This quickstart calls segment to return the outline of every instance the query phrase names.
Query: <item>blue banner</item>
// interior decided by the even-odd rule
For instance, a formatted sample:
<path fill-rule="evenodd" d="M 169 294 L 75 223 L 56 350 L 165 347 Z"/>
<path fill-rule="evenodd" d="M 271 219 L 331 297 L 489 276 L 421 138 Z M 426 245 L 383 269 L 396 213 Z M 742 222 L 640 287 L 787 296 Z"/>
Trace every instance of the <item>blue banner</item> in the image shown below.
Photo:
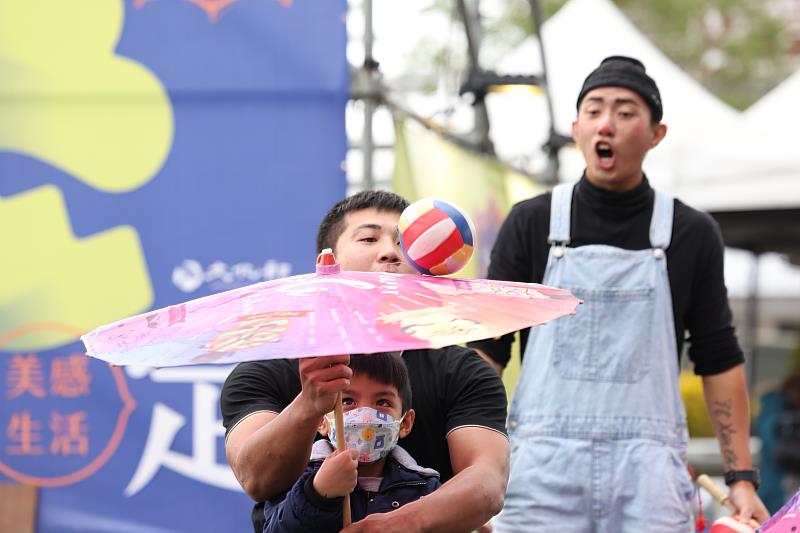
<path fill-rule="evenodd" d="M 135 314 L 243 285 L 314 270 L 316 227 L 326 210 L 346 193 L 342 164 L 346 151 L 344 112 L 349 86 L 346 58 L 345 0 L 306 2 L 295 0 L 25 0 L 0 0 L 0 395 L 0 482 L 39 486 L 38 531 L 249 531 L 251 501 L 242 493 L 227 464 L 218 404 L 221 385 L 230 368 L 204 366 L 168 369 L 114 368 L 85 356 L 78 336 L 98 326 Z"/>

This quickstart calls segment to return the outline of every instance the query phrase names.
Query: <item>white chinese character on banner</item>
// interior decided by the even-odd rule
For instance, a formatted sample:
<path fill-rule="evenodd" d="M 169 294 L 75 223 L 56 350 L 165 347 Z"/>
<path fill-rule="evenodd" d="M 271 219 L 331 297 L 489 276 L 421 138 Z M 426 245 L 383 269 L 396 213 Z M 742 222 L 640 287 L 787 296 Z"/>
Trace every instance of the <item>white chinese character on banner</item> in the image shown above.
<path fill-rule="evenodd" d="M 240 487 L 228 465 L 217 463 L 217 446 L 220 437 L 224 435 L 224 429 L 217 415 L 217 409 L 220 387 L 209 382 L 222 383 L 233 367 L 215 368 L 198 367 L 192 368 L 175 368 L 148 370 L 128 367 L 128 374 L 135 378 L 145 377 L 148 373 L 154 382 L 170 383 L 193 382 L 192 437 L 192 455 L 172 451 L 172 444 L 178 432 L 185 426 L 187 421 L 185 416 L 160 401 L 154 405 L 150 428 L 143 455 L 133 476 L 124 491 L 125 496 L 131 497 L 147 486 L 161 468 L 166 468 L 196 481 L 224 489 L 240 491 Z"/>

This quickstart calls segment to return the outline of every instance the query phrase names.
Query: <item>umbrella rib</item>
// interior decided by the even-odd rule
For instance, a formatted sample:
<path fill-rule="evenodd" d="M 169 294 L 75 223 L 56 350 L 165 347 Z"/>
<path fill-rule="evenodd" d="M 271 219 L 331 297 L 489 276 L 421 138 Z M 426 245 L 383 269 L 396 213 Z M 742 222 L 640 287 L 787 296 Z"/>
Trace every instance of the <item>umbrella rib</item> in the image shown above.
<path fill-rule="evenodd" d="M 312 345 L 316 344 L 316 311 L 311 311 L 308 316 L 308 327 L 307 344 Z"/>
<path fill-rule="evenodd" d="M 400 295 L 396 297 L 396 298 L 410 303 L 416 306 L 420 306 L 425 305 L 421 302 L 413 299 L 403 295 Z"/>
<path fill-rule="evenodd" d="M 330 312 L 333 318 L 340 336 L 344 342 L 346 350 L 349 352 L 353 352 L 353 345 L 350 339 L 346 330 L 343 326 L 342 321 L 336 309 L 332 308 L 331 307 Z"/>
<path fill-rule="evenodd" d="M 437 297 L 435 297 L 427 294 L 416 292 L 412 295 L 419 297 L 428 299 L 437 302 L 441 300 Z"/>
<path fill-rule="evenodd" d="M 368 323 L 361 313 L 357 310 L 353 310 L 352 312 L 355 317 L 364 325 L 368 325 Z"/>

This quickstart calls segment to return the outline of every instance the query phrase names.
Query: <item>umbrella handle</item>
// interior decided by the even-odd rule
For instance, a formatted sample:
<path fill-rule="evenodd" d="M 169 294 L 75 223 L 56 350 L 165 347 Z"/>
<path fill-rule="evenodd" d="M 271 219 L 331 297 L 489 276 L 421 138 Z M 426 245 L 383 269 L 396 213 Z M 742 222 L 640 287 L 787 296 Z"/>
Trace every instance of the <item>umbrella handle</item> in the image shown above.
<path fill-rule="evenodd" d="M 732 513 L 736 513 L 737 510 L 735 506 L 728 495 L 723 492 L 714 482 L 711 478 L 704 474 L 700 474 L 696 479 L 697 483 L 702 487 L 718 502 Z M 755 528 L 760 525 L 755 519 L 751 519 L 749 525 Z"/>
<path fill-rule="evenodd" d="M 342 402 L 342 393 L 338 392 L 334 410 L 335 425 L 336 433 L 337 449 L 339 452 L 346 450 L 346 445 L 344 431 L 343 411 Z M 350 525 L 352 521 L 350 503 L 350 495 L 347 493 L 344 497 L 343 506 L 343 527 Z"/>
<path fill-rule="evenodd" d="M 736 512 L 736 507 L 730 499 L 728 495 L 723 492 L 707 475 L 702 474 L 696 478 L 697 484 L 702 487 L 720 504 L 731 512 Z"/>

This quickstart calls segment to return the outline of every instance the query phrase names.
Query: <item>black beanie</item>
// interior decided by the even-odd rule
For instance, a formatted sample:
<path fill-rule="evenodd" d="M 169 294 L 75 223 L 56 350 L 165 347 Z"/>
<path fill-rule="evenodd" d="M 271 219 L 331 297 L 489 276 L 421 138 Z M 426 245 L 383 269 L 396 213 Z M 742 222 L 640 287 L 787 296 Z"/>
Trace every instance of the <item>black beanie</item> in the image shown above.
<path fill-rule="evenodd" d="M 577 101 L 577 107 L 580 108 L 581 101 L 588 92 L 599 87 L 622 87 L 633 91 L 643 98 L 650 109 L 654 123 L 660 122 L 663 116 L 663 109 L 659 91 L 654 80 L 647 75 L 644 66 L 639 60 L 624 56 L 611 56 L 604 59 L 598 68 L 589 74 L 585 80 Z"/>

